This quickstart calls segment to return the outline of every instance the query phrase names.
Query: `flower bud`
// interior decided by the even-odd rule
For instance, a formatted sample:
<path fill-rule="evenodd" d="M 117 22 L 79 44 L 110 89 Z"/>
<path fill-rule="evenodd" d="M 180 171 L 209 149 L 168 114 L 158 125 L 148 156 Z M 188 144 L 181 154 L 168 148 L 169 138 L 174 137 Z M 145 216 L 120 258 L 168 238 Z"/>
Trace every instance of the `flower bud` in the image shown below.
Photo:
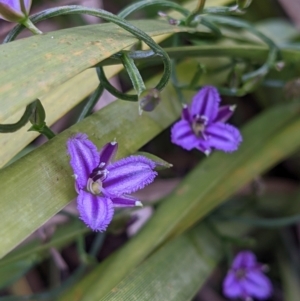
<path fill-rule="evenodd" d="M 159 90 L 158 90 L 154 88 L 154 89 L 147 90 L 142 93 L 140 97 L 139 104 L 139 111 L 141 115 L 143 110 L 149 112 L 153 111 L 160 101 L 160 95 Z"/>
<path fill-rule="evenodd" d="M 36 106 L 35 105 L 35 109 L 31 117 L 30 118 L 30 122 L 34 125 L 35 125 L 39 127 L 43 127 L 45 124 L 46 114 L 42 104 L 38 98 L 35 102 Z"/>
<path fill-rule="evenodd" d="M 0 18 L 10 22 L 20 22 L 27 18 L 28 17 L 32 2 L 32 0 L 0 0 Z"/>

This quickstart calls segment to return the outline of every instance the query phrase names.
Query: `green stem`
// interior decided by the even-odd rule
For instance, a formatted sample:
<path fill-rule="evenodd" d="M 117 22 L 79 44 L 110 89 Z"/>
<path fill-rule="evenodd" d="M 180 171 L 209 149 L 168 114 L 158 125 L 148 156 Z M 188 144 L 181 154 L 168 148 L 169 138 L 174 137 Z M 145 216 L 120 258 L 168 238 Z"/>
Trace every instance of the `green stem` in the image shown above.
<path fill-rule="evenodd" d="M 235 6 L 223 7 L 212 7 L 204 8 L 203 10 L 203 14 L 240 14 L 243 12 L 238 9 L 239 8 L 238 5 L 233 5 Z"/>
<path fill-rule="evenodd" d="M 194 75 L 189 85 L 190 88 L 192 88 L 198 84 L 200 79 L 205 72 L 206 72 L 205 67 L 201 64 L 199 63 L 197 67 L 197 70 Z"/>
<path fill-rule="evenodd" d="M 140 9 L 142 9 L 151 6 L 158 6 L 170 8 L 181 13 L 184 17 L 189 15 L 189 11 L 180 5 L 170 1 L 152 0 L 143 0 L 145 1 L 141 1 L 132 4 L 127 7 L 118 14 L 119 17 L 124 18 L 125 18 L 132 13 Z"/>
<path fill-rule="evenodd" d="M 47 125 L 43 125 L 45 126 L 40 130 L 38 131 L 42 134 L 47 138 L 50 140 L 51 139 L 55 137 L 56 135 Z"/>
<path fill-rule="evenodd" d="M 172 59 L 179 59 L 191 57 L 220 57 L 222 56 L 234 58 L 251 59 L 262 61 L 268 59 L 268 54 L 269 52 L 267 47 L 263 45 L 256 45 L 249 44 L 245 45 L 210 45 L 192 46 L 188 46 L 172 47 L 164 49 Z M 161 59 L 160 56 L 150 51 L 135 51 L 129 53 L 129 56 L 135 60 L 142 61 L 146 63 L 155 62 Z M 292 49 L 281 49 L 284 61 L 292 63 L 299 60 L 299 52 Z M 111 58 L 109 58 L 99 63 L 97 66 L 105 66 L 109 65 L 120 64 L 119 56 L 114 56 Z"/>
<path fill-rule="evenodd" d="M 125 52 L 123 52 L 120 57 L 121 61 L 122 61 L 123 65 L 127 72 L 129 76 L 133 86 L 138 96 L 139 97 L 146 89 L 144 82 L 140 73 L 138 69 L 135 64 L 133 59 L 129 57 L 129 55 Z"/>
<path fill-rule="evenodd" d="M 203 18 L 200 18 L 199 23 L 211 30 L 218 38 L 222 37 L 222 33 L 218 26 L 217 27 L 214 23 L 207 20 Z"/>
<path fill-rule="evenodd" d="M 244 21 L 234 18 L 227 17 L 221 16 L 207 16 L 202 19 L 206 20 L 227 26 L 232 26 L 232 27 L 245 29 L 247 30 L 259 38 L 268 45 L 270 49 L 269 54 L 267 60 L 263 66 L 258 69 L 243 76 L 243 82 L 248 81 L 257 77 L 262 78 L 268 73 L 270 69 L 275 63 L 277 58 L 281 59 L 281 55 L 278 46 L 269 38 L 255 28 L 250 24 Z"/>
<path fill-rule="evenodd" d="M 195 10 L 194 11 L 195 14 L 197 14 L 201 13 L 205 5 L 206 0 L 198 0 L 198 2 Z"/>
<path fill-rule="evenodd" d="M 14 132 L 18 130 L 22 127 L 26 125 L 31 117 L 35 110 L 36 104 L 36 102 L 35 101 L 28 105 L 27 106 L 23 115 L 18 122 L 17 122 L 13 124 L 0 124 L 0 133 L 9 133 Z"/>
<path fill-rule="evenodd" d="M 48 140 L 49 140 L 55 137 L 56 135 L 46 124 L 42 125 L 33 124 L 28 131 L 34 131 L 44 135 Z"/>
<path fill-rule="evenodd" d="M 28 17 L 26 20 L 25 18 L 24 22 L 23 20 L 21 24 L 23 25 L 33 33 L 33 34 L 38 35 L 43 34 L 43 32 L 38 29 Z"/>
<path fill-rule="evenodd" d="M 98 71 L 99 71 L 98 75 L 101 83 L 105 89 L 117 98 L 129 101 L 138 101 L 138 99 L 137 95 L 131 95 L 123 93 L 119 91 L 114 87 L 112 86 L 106 76 L 104 71 L 102 67 L 99 67 Z"/>
<path fill-rule="evenodd" d="M 89 255 L 93 257 L 96 257 L 98 253 L 101 249 L 103 245 L 106 235 L 106 233 L 97 232 L 95 237 L 89 252 Z"/>
<path fill-rule="evenodd" d="M 96 89 L 90 97 L 87 102 L 80 114 L 78 118 L 77 117 L 77 122 L 79 122 L 89 115 L 91 114 L 92 110 L 96 104 L 103 93 L 104 89 L 104 86 L 100 83 Z"/>
<path fill-rule="evenodd" d="M 190 25 L 194 19 L 199 13 L 200 15 L 205 5 L 206 0 L 198 0 L 197 6 L 196 7 L 194 11 L 186 18 L 185 23 L 187 26 L 191 26 Z"/>

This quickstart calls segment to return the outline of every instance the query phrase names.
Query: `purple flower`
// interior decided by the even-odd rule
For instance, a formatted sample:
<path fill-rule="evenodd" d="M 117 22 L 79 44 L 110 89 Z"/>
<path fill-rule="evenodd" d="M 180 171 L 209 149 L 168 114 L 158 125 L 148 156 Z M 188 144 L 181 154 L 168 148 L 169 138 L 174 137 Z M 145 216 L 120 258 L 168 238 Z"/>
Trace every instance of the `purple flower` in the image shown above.
<path fill-rule="evenodd" d="M 270 297 L 272 293 L 272 285 L 269 279 L 263 274 L 264 266 L 257 262 L 255 254 L 250 251 L 240 251 L 236 256 L 232 264 L 231 268 L 228 272 L 223 283 L 223 292 L 226 297 L 231 298 L 241 298 L 245 300 L 252 300 L 252 297 L 257 299 L 262 300 L 266 299 Z"/>
<path fill-rule="evenodd" d="M 237 150 L 242 138 L 238 129 L 230 125 L 225 123 L 233 114 L 235 106 L 219 106 L 221 100 L 218 92 L 216 88 L 211 86 L 205 86 L 194 97 L 190 108 L 186 105 L 184 105 L 182 113 L 182 119 L 173 126 L 171 130 L 171 139 L 173 143 L 178 145 L 187 150 L 191 150 L 195 148 L 203 152 L 207 155 L 211 154 L 212 149 L 217 149 L 226 152 L 232 152 Z"/>
<path fill-rule="evenodd" d="M 27 18 L 31 7 L 32 1 L 33 0 L 0 0 L 0 18 L 11 22 L 19 22 Z"/>
<path fill-rule="evenodd" d="M 87 135 L 79 133 L 68 139 L 67 144 L 68 152 L 71 158 L 70 164 L 74 171 L 75 183 L 75 188 L 78 193 L 77 201 L 80 217 L 89 227 L 95 231 L 105 231 L 108 225 L 111 221 L 114 213 L 114 207 L 130 207 L 142 205 L 139 200 L 129 195 L 149 184 L 153 181 L 157 174 L 154 170 L 156 164 L 151 160 L 143 156 L 130 156 L 112 163 L 118 148 L 117 142 L 112 142 L 107 144 L 98 152 L 96 147 L 87 137 Z"/>

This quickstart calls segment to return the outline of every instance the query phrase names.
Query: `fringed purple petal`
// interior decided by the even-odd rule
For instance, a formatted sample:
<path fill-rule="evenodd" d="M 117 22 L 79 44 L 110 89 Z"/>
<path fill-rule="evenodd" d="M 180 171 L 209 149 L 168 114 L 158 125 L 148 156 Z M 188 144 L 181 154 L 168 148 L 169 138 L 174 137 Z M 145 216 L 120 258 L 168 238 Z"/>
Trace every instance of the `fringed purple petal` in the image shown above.
<path fill-rule="evenodd" d="M 99 157 L 97 149 L 95 145 L 89 140 L 88 141 L 87 135 L 79 133 L 68 139 L 67 144 L 68 152 L 71 158 L 70 164 L 74 172 L 77 186 L 79 189 L 83 189 L 86 185 L 90 174 L 93 169 L 98 166 L 99 161 Z"/>
<path fill-rule="evenodd" d="M 107 169 L 109 173 L 103 183 L 103 194 L 105 195 L 114 197 L 123 195 L 124 194 L 129 194 L 143 188 L 144 187 L 149 184 L 153 181 L 157 174 L 153 169 L 155 168 L 156 164 L 151 160 L 145 157 L 141 156 L 129 156 L 114 163 L 108 166 Z"/>
<path fill-rule="evenodd" d="M 173 127 L 171 129 L 171 139 L 172 143 L 178 145 L 187 150 L 190 150 L 197 147 L 199 144 L 199 139 L 194 133 L 189 122 L 185 120 L 180 120 L 179 122 L 175 123 Z"/>
<path fill-rule="evenodd" d="M 226 297 L 231 298 L 237 298 L 242 296 L 243 294 L 242 288 L 240 284 L 238 279 L 236 279 L 234 272 L 230 271 L 229 271 L 226 276 L 223 283 L 223 293 Z"/>
<path fill-rule="evenodd" d="M 185 104 L 184 103 L 181 116 L 182 118 L 183 119 L 189 122 L 192 122 L 188 106 L 189 105 Z"/>
<path fill-rule="evenodd" d="M 228 105 L 224 106 L 221 106 L 218 110 L 217 116 L 216 117 L 214 121 L 215 122 L 220 122 L 224 123 L 228 120 L 230 119 L 230 118 L 233 114 L 235 110 L 236 106 L 237 105 Z"/>
<path fill-rule="evenodd" d="M 232 264 L 232 269 L 239 270 L 237 269 L 252 268 L 257 266 L 257 262 L 256 257 L 254 253 L 250 251 L 241 251 L 236 255 Z"/>
<path fill-rule="evenodd" d="M 80 218 L 84 221 L 85 224 L 93 230 L 102 232 L 106 230 L 107 227 L 111 221 L 114 213 L 113 205 L 112 201 L 108 198 L 96 196 L 90 193 L 81 190 L 78 196 L 77 201 L 77 207 L 80 214 Z"/>
<path fill-rule="evenodd" d="M 272 293 L 272 285 L 269 279 L 262 272 L 255 270 L 251 270 L 247 271 L 246 276 L 241 282 L 242 287 L 244 291 L 245 291 L 247 295 L 258 299 L 266 299 L 270 297 Z"/>
<path fill-rule="evenodd" d="M 208 142 L 210 147 L 227 152 L 232 152 L 237 150 L 242 140 L 241 134 L 240 133 L 238 129 L 228 124 L 226 124 L 218 122 L 210 125 L 206 128 L 205 134 L 206 134 L 208 138 L 207 142 Z"/>
<path fill-rule="evenodd" d="M 114 207 L 127 207 L 142 206 L 142 203 L 137 199 L 131 196 L 125 195 L 113 198 L 112 199 L 112 200 Z"/>
<path fill-rule="evenodd" d="M 102 167 L 105 168 L 106 168 L 108 164 L 110 164 L 112 160 L 114 160 L 116 154 L 118 149 L 118 145 L 117 142 L 113 141 L 114 142 L 107 143 L 100 151 L 100 162 L 99 164 L 103 163 L 106 164 Z"/>
<path fill-rule="evenodd" d="M 207 118 L 208 124 L 214 121 L 217 115 L 218 111 L 219 104 L 221 100 L 218 92 L 216 88 L 212 86 L 205 86 L 194 96 L 191 107 L 191 114 L 193 118 L 198 115 L 200 116 L 204 116 Z"/>

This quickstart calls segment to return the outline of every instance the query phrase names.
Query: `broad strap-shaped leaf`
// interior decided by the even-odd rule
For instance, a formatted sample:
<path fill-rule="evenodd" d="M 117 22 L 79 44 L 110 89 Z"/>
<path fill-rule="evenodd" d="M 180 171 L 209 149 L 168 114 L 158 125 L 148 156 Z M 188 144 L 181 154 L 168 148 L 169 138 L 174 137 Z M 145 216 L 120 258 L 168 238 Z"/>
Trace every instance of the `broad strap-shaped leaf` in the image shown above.
<path fill-rule="evenodd" d="M 1 67 L 0 74 L 0 121 L 1 123 L 11 115 L 37 98 L 41 97 L 46 93 L 80 73 L 89 68 L 95 65 L 119 51 L 134 44 L 137 40 L 134 36 L 115 25 L 110 23 L 91 25 L 62 30 L 15 41 L 4 45 L 0 45 L 0 63 Z M 193 29 L 172 26 L 165 21 L 136 21 L 132 23 L 151 36 L 156 36 L 183 31 L 193 31 Z"/>

